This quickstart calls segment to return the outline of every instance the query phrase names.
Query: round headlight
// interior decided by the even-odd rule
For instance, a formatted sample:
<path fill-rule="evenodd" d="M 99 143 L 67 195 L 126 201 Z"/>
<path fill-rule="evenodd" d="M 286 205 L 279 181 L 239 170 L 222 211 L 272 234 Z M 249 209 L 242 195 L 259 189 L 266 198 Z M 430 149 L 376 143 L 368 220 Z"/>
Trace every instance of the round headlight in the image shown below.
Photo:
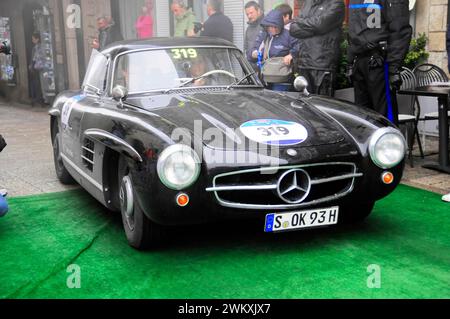
<path fill-rule="evenodd" d="M 201 167 L 199 158 L 193 149 L 187 146 L 178 144 L 169 147 L 163 151 L 158 161 L 157 168 L 158 175 L 162 183 L 169 188 L 175 190 L 182 190 L 192 185 L 199 177 Z"/>
<path fill-rule="evenodd" d="M 375 132 L 371 139 L 369 146 L 369 150 L 372 161 L 379 167 L 383 169 L 389 169 L 394 167 L 400 163 L 404 159 L 406 152 L 406 142 L 402 134 L 398 131 L 392 128 L 383 128 Z"/>

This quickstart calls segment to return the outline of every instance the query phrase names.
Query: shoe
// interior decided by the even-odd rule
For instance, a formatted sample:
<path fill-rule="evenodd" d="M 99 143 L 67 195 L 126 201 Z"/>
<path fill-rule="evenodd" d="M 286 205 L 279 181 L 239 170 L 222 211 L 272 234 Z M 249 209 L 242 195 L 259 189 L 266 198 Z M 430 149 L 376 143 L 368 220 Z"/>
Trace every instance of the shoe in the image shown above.
<path fill-rule="evenodd" d="M 5 197 L 8 195 L 8 191 L 5 189 L 0 189 L 0 196 Z"/>
<path fill-rule="evenodd" d="M 448 194 L 443 196 L 442 199 L 442 200 L 446 202 L 450 202 L 450 193 Z"/>

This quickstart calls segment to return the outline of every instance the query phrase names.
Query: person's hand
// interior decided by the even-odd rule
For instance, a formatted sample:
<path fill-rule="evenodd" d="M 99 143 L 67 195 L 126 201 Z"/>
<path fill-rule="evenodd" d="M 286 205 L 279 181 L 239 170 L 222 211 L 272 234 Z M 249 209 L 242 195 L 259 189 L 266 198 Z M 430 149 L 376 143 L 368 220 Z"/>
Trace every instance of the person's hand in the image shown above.
<path fill-rule="evenodd" d="M 193 37 L 197 36 L 197 35 L 194 30 L 193 28 L 192 30 L 188 30 L 186 33 L 188 37 Z"/>
<path fill-rule="evenodd" d="M 284 61 L 285 65 L 289 66 L 292 63 L 293 59 L 292 55 L 290 54 L 284 57 Z"/>
<path fill-rule="evenodd" d="M 194 81 L 193 85 L 197 87 L 204 86 L 206 85 L 206 82 L 204 78 Z"/>
<path fill-rule="evenodd" d="M 252 57 L 253 59 L 257 59 L 258 57 L 258 51 L 256 50 L 255 49 L 252 53 Z"/>
<path fill-rule="evenodd" d="M 401 80 L 401 75 L 399 71 L 395 71 L 397 72 L 391 73 L 389 75 L 389 80 L 391 89 L 396 91 L 400 90 L 403 83 L 402 78 Z"/>
<path fill-rule="evenodd" d="M 92 43 L 92 48 L 98 50 L 100 48 L 100 44 L 98 39 L 94 39 Z"/>

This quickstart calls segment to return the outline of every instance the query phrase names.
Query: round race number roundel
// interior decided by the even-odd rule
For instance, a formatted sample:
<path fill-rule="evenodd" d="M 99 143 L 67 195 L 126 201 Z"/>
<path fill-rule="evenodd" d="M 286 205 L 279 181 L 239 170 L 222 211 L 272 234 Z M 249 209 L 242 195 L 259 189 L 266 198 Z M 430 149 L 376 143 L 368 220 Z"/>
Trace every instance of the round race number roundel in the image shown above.
<path fill-rule="evenodd" d="M 255 120 L 244 123 L 240 128 L 243 134 L 249 139 L 256 142 L 269 145 L 290 146 L 302 143 L 308 138 L 308 133 L 306 129 L 303 125 L 293 122 L 278 120 L 265 119 L 261 120 Z"/>

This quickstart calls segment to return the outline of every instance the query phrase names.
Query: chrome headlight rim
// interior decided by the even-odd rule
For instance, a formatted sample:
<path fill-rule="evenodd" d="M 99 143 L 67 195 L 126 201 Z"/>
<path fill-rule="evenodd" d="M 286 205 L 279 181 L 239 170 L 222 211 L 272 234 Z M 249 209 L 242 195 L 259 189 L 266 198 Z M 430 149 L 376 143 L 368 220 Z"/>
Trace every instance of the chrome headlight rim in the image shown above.
<path fill-rule="evenodd" d="M 161 154 L 158 160 L 157 165 L 157 170 L 158 176 L 161 182 L 168 188 L 173 190 L 180 191 L 185 189 L 193 185 L 198 179 L 200 175 L 201 170 L 200 159 L 196 152 L 190 147 L 182 144 L 175 144 L 166 148 Z M 172 156 L 177 153 L 182 153 L 186 156 L 191 156 L 195 164 L 195 170 L 192 176 L 187 183 L 180 184 L 175 184 L 168 180 L 164 172 L 165 166 L 166 161 Z"/>
<path fill-rule="evenodd" d="M 376 131 L 372 136 L 370 140 L 369 147 L 369 153 L 372 160 L 375 165 L 382 169 L 390 169 L 400 164 L 405 158 L 407 150 L 407 144 L 405 139 L 403 135 L 400 131 L 396 129 L 391 127 L 381 128 Z M 378 143 L 384 136 L 389 134 L 393 134 L 400 138 L 403 144 L 404 149 L 403 156 L 397 161 L 392 164 L 388 165 L 382 163 L 376 156 L 376 148 Z"/>

